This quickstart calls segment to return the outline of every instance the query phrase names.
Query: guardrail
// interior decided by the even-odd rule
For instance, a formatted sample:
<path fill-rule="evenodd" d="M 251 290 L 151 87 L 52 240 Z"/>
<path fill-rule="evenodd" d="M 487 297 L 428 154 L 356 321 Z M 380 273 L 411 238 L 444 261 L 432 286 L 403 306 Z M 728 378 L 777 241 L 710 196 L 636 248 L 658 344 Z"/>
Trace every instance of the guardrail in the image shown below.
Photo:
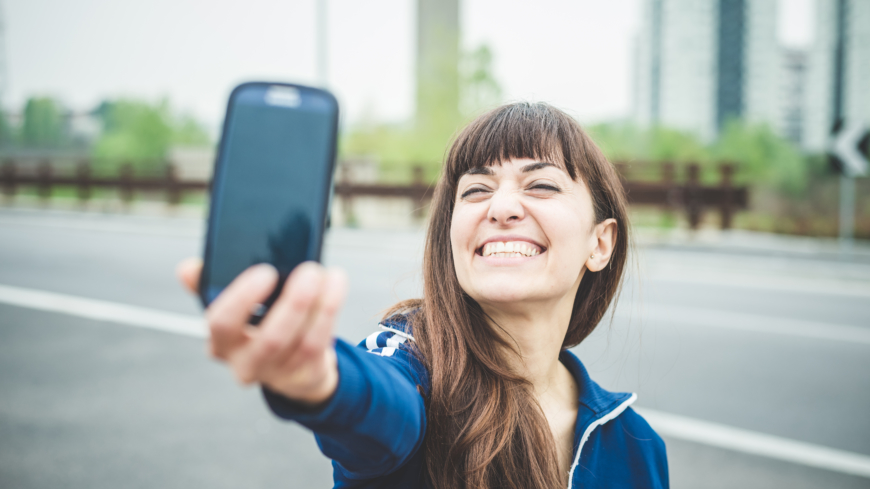
<path fill-rule="evenodd" d="M 731 228 L 734 212 L 748 207 L 748 191 L 746 187 L 734 187 L 732 183 L 735 166 L 731 164 L 719 164 L 720 181 L 716 186 L 703 186 L 700 181 L 700 167 L 696 164 L 685 165 L 686 178 L 682 183 L 677 180 L 676 164 L 661 163 L 661 179 L 656 182 L 627 180 L 628 166 L 617 162 L 616 167 L 622 176 L 630 205 L 651 205 L 675 211 L 684 211 L 693 230 L 699 227 L 704 210 L 711 208 L 718 210 L 721 229 Z M 39 196 L 46 200 L 50 198 L 53 187 L 76 187 L 78 199 L 84 202 L 90 199 L 94 188 L 115 188 L 124 202 L 133 201 L 135 191 L 164 191 L 167 202 L 172 205 L 180 203 L 183 193 L 189 191 L 209 191 L 210 181 L 180 180 L 175 165 L 167 164 L 163 177 L 136 177 L 132 165 L 121 165 L 117 177 L 93 177 L 89 162 L 84 161 L 78 164 L 74 173 L 69 175 L 56 175 L 50 162 L 46 161 L 38 165 L 35 172 L 21 172 L 14 161 L 6 160 L 0 168 L 0 187 L 7 198 L 13 198 L 21 187 L 35 187 Z M 335 184 L 335 195 L 341 197 L 345 214 L 351 215 L 354 197 L 408 198 L 416 203 L 415 216 L 422 217 L 424 207 L 432 197 L 433 187 L 424 181 L 422 168 L 415 166 L 413 182 L 408 185 L 394 185 L 352 182 L 347 178 L 348 172 L 341 172 Z"/>
<path fill-rule="evenodd" d="M 78 164 L 73 175 L 56 175 L 51 164 L 47 162 L 38 165 L 36 173 L 20 173 L 14 161 L 5 161 L 0 168 L 0 187 L 6 197 L 14 197 L 19 187 L 26 186 L 36 187 L 38 195 L 45 200 L 51 196 L 53 187 L 76 187 L 79 200 L 86 201 L 90 199 L 94 188 L 114 188 L 119 190 L 121 199 L 127 202 L 132 201 L 135 190 L 154 190 L 166 192 L 167 202 L 173 205 L 180 203 L 183 191 L 204 191 L 209 189 L 210 182 L 202 181 L 185 181 L 178 178 L 176 167 L 171 164 L 166 165 L 164 177 L 135 177 L 132 165 L 126 164 L 121 166 L 117 177 L 93 177 L 90 164 L 86 162 Z"/>

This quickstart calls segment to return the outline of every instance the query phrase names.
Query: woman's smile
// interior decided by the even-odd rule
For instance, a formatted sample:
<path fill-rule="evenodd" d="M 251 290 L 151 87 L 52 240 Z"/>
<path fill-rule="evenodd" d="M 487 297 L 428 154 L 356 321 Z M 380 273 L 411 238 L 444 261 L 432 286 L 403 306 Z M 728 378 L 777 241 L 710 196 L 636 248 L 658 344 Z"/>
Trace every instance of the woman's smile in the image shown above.
<path fill-rule="evenodd" d="M 514 264 L 527 261 L 538 256 L 546 251 L 545 247 L 530 239 L 519 236 L 494 236 L 484 241 L 482 245 L 478 247 L 475 254 L 486 261 L 486 263 L 496 265 Z"/>

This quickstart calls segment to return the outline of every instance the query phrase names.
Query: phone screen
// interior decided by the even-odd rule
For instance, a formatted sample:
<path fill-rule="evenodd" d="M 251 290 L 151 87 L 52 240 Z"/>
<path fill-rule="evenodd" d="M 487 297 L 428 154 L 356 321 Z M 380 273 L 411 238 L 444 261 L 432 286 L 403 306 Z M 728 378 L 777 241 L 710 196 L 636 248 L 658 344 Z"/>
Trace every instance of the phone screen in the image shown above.
<path fill-rule="evenodd" d="M 271 263 L 284 278 L 296 265 L 307 260 L 319 260 L 329 196 L 335 151 L 337 105 L 334 98 L 326 92 L 310 88 L 257 83 L 242 85 L 233 92 L 228 109 L 215 173 L 201 291 L 205 304 L 209 303 L 237 276 L 249 266 L 260 263 Z"/>

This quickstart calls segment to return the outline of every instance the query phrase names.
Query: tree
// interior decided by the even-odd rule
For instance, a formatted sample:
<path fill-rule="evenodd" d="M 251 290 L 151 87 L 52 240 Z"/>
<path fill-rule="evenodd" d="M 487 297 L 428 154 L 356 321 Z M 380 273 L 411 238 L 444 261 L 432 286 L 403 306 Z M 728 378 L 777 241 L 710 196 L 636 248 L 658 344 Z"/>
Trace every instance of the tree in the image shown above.
<path fill-rule="evenodd" d="M 169 103 L 165 100 L 153 104 L 133 99 L 123 99 L 104 102 L 94 111 L 103 121 L 103 132 L 93 148 L 96 171 L 101 172 L 115 173 L 119 164 L 128 163 L 133 165 L 138 174 L 158 174 L 164 171 L 165 160 L 172 144 L 185 144 L 206 145 L 210 143 L 208 135 L 192 117 L 175 117 L 170 109 Z"/>
<path fill-rule="evenodd" d="M 23 115 L 22 136 L 22 143 L 27 146 L 41 148 L 55 148 L 61 146 L 66 140 L 66 135 L 64 129 L 63 110 L 57 101 L 48 97 L 31 97 L 26 103 Z"/>
<path fill-rule="evenodd" d="M 462 55 L 460 63 L 445 64 L 440 67 L 442 75 L 451 70 L 459 79 L 459 98 L 463 113 L 458 115 L 457 101 L 450 90 L 429 89 L 426 79 L 420 82 L 418 101 L 425 110 L 425 114 L 418 114 L 413 125 L 394 125 L 380 124 L 375 121 L 365 121 L 348 130 L 342 139 L 341 156 L 373 156 L 378 159 L 382 174 L 388 180 L 400 180 L 410 178 L 409 165 L 421 165 L 426 172 L 425 177 L 431 180 L 437 176 L 452 136 L 458 131 L 467 120 L 481 110 L 493 107 L 501 103 L 501 87 L 492 70 L 494 55 L 488 46 L 483 45 Z"/>
<path fill-rule="evenodd" d="M 16 143 L 17 135 L 10 125 L 5 111 L 0 110 L 0 147 L 7 147 Z"/>
<path fill-rule="evenodd" d="M 704 169 L 703 177 L 710 182 L 718 180 L 718 163 L 731 162 L 738 164 L 737 182 L 761 184 L 792 195 L 800 194 L 806 187 L 810 170 L 810 164 L 791 143 L 775 134 L 769 126 L 761 124 L 751 124 L 735 119 L 727 122 L 716 142 L 704 145 L 694 134 L 660 126 L 644 129 L 628 123 L 608 123 L 593 125 L 589 129 L 590 134 L 608 158 L 614 161 L 634 161 L 688 163 L 700 163 Z"/>
<path fill-rule="evenodd" d="M 460 104 L 461 112 L 466 116 L 472 116 L 481 110 L 495 107 L 502 102 L 502 89 L 493 72 L 493 64 L 494 56 L 488 45 L 484 44 L 464 55 L 460 67 Z"/>
<path fill-rule="evenodd" d="M 719 138 L 710 148 L 712 156 L 718 161 L 733 161 L 739 164 L 738 178 L 749 183 L 762 183 L 793 196 L 801 193 L 806 189 L 810 167 L 809 163 L 791 143 L 775 134 L 769 126 L 762 124 L 748 124 L 735 119 L 727 122 Z"/>
<path fill-rule="evenodd" d="M 593 139 L 599 146 L 607 157 L 613 161 L 664 161 L 678 163 L 703 163 L 709 159 L 709 152 L 695 135 L 667 127 L 657 126 L 650 128 L 642 128 L 632 123 L 601 123 L 589 127 L 588 131 Z"/>

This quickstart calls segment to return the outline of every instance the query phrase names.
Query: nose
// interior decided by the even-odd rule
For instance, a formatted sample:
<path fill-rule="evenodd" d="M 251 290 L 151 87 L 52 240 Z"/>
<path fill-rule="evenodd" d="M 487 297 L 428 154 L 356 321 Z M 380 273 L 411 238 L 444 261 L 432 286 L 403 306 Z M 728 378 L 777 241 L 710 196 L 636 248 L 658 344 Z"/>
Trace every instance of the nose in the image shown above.
<path fill-rule="evenodd" d="M 525 212 L 524 208 L 520 200 L 520 195 L 513 189 L 499 189 L 490 199 L 490 205 L 488 211 L 487 218 L 492 224 L 507 225 L 520 221 L 524 218 Z"/>

